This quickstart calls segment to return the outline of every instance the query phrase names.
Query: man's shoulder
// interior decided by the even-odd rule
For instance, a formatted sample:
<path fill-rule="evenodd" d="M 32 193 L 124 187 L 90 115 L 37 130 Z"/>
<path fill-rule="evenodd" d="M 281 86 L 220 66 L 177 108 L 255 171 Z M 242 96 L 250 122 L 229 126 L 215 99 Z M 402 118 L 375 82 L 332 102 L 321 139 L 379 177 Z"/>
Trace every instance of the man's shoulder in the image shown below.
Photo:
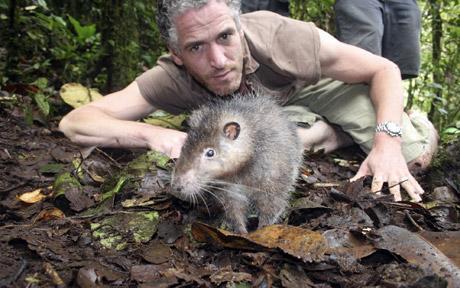
<path fill-rule="evenodd" d="M 260 65 L 268 67 L 270 71 L 283 75 L 297 79 L 305 80 L 312 83 L 318 80 L 320 76 L 319 52 L 320 46 L 319 32 L 313 23 L 300 21 L 271 12 L 267 11 L 258 11 L 241 15 L 241 22 L 244 35 L 251 57 L 255 59 Z"/>
<path fill-rule="evenodd" d="M 287 18 L 276 13 L 269 11 L 263 10 L 259 10 L 261 11 L 256 11 L 248 13 L 243 14 L 240 16 L 241 22 L 243 26 L 243 29 L 250 29 L 254 27 L 258 27 L 274 25 L 280 24 L 283 19 L 283 18 Z"/>

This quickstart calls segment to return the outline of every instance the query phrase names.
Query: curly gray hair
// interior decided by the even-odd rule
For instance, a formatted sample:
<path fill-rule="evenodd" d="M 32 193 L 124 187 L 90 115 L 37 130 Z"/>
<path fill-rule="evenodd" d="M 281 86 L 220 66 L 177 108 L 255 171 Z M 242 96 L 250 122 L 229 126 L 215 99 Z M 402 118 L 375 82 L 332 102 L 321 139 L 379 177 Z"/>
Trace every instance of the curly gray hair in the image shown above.
<path fill-rule="evenodd" d="M 190 9 L 198 9 L 206 5 L 210 0 L 157 0 L 157 15 L 156 19 L 160 34 L 169 47 L 175 51 L 179 51 L 178 38 L 174 18 Z M 240 13 L 241 0 L 215 0 L 220 2 L 223 1 L 227 4 L 231 11 L 237 28 L 240 30 L 241 26 L 239 17 Z"/>

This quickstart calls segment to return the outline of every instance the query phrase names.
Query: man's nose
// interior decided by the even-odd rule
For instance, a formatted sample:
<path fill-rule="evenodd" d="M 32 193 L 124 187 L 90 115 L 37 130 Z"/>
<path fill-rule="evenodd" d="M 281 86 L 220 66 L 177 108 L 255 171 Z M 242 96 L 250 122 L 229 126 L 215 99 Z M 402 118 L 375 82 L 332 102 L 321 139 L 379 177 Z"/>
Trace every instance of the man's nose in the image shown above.
<path fill-rule="evenodd" d="M 208 55 L 211 66 L 216 69 L 223 69 L 225 66 L 226 62 L 226 58 L 224 49 L 222 46 L 215 44 L 211 44 L 208 53 Z"/>

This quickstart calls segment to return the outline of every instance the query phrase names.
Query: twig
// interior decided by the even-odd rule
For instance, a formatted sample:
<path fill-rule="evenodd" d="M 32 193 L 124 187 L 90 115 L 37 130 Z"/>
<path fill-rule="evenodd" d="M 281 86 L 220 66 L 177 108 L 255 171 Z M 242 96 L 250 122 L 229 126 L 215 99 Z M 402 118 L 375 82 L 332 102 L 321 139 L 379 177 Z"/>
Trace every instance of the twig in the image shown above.
<path fill-rule="evenodd" d="M 133 214 L 133 211 L 112 211 L 108 212 L 105 212 L 97 214 L 89 215 L 79 215 L 67 217 L 64 219 L 77 220 L 84 220 L 88 219 L 101 217 L 105 216 L 109 216 L 121 214 Z M 141 210 L 139 211 L 143 211 L 145 210 Z"/>
<path fill-rule="evenodd" d="M 29 182 L 27 181 L 20 183 L 16 185 L 5 189 L 1 189 L 0 192 L 0 193 L 4 193 L 9 192 L 16 189 L 26 185 Z"/>
<path fill-rule="evenodd" d="M 405 182 L 409 180 L 408 179 L 404 179 L 406 180 L 403 180 L 393 185 L 392 186 L 388 185 L 388 190 L 396 186 L 400 185 Z M 377 191 L 374 192 L 376 193 L 380 193 L 387 189 L 384 189 L 383 188 Z"/>
<path fill-rule="evenodd" d="M 12 283 L 15 283 L 22 273 L 23 273 L 27 266 L 27 262 L 25 259 L 21 258 L 21 265 L 16 273 L 10 277 L 2 280 L 0 280 L 0 287 L 4 287 L 8 286 Z"/>
<path fill-rule="evenodd" d="M 334 187 L 338 187 L 341 185 L 338 183 L 314 183 L 313 186 L 315 188 L 325 188 Z"/>
<path fill-rule="evenodd" d="M 114 159 L 112 157 L 102 150 L 100 148 L 96 147 L 96 150 L 100 153 L 106 157 L 112 162 L 113 162 L 116 167 L 117 165 L 117 168 L 122 168 L 122 165 L 121 165 Z"/>
<path fill-rule="evenodd" d="M 411 215 L 410 215 L 408 210 L 405 210 L 405 215 L 409 220 L 418 230 L 419 231 L 423 231 L 426 229 L 424 229 L 413 219 Z"/>

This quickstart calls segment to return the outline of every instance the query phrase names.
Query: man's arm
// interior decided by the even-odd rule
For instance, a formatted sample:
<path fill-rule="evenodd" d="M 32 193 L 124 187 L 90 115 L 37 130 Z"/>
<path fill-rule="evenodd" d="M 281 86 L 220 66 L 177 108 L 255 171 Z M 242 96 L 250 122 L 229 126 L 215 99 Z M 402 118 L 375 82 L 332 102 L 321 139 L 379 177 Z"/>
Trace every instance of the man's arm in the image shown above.
<path fill-rule="evenodd" d="M 399 69 L 397 65 L 386 59 L 356 47 L 340 42 L 326 32 L 319 30 L 321 43 L 320 54 L 320 61 L 323 75 L 348 83 L 366 83 L 370 85 L 370 94 L 376 113 L 376 123 L 390 121 L 401 124 L 403 109 L 403 93 L 402 82 Z M 410 173 L 401 150 L 401 139 L 397 137 L 392 137 L 384 133 L 376 133 L 374 137 L 374 145 L 368 156 L 362 164 L 358 172 L 351 180 L 354 180 L 366 175 L 373 175 L 372 191 L 377 191 L 381 190 L 383 183 L 388 182 L 391 191 L 397 201 L 401 201 L 400 187 L 398 183 L 403 182 L 401 185 L 416 202 L 421 200 L 420 195 L 424 191 Z"/>
<path fill-rule="evenodd" d="M 88 104 L 72 111 L 62 119 L 59 125 L 60 130 L 75 143 L 87 146 L 119 147 L 132 148 L 150 148 L 164 153 L 173 158 L 178 158 L 181 149 L 187 133 L 155 126 L 135 121 L 147 115 L 155 110 L 153 106 L 147 102 L 141 94 L 137 84 L 135 81 L 122 90 L 108 95 L 97 101 Z"/>

